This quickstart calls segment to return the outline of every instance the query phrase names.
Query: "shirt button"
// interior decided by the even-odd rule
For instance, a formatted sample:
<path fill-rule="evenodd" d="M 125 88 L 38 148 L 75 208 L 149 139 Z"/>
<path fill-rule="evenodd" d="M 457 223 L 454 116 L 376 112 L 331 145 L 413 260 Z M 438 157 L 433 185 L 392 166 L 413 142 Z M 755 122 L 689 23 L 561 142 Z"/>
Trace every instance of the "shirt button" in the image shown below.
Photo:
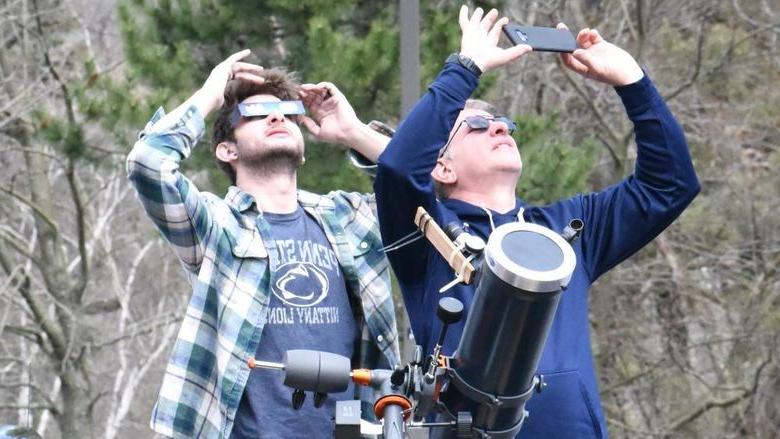
<path fill-rule="evenodd" d="M 381 343 L 382 341 L 383 343 L 384 337 L 382 335 L 378 335 L 377 338 L 377 342 Z"/>
<path fill-rule="evenodd" d="M 369 248 L 368 247 L 368 243 L 364 241 L 363 240 L 360 244 L 360 248 L 363 249 Z"/>

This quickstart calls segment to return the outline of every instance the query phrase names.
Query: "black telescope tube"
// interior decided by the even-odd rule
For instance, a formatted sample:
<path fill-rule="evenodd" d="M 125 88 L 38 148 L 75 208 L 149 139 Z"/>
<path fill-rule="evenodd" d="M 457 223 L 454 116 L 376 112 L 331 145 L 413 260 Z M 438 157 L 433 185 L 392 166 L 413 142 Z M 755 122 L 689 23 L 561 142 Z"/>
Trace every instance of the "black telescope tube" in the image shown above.
<path fill-rule="evenodd" d="M 520 429 L 525 414 L 524 407 L 532 392 L 535 382 L 534 378 L 561 295 L 563 286 L 567 284 L 574 267 L 574 255 L 570 245 L 558 235 L 546 229 L 539 233 L 540 225 L 514 225 L 495 243 L 492 235 L 481 268 L 480 278 L 456 353 L 451 362 L 450 383 L 446 392 L 441 395 L 441 400 L 452 415 L 462 412 L 470 412 L 473 420 L 472 427 L 483 432 L 490 432 L 490 438 L 514 438 Z M 453 434 L 433 428 L 431 438 L 451 438 Z M 504 399 L 499 406 L 488 401 L 487 395 Z M 562 277 L 555 282 L 558 272 Z"/>
<path fill-rule="evenodd" d="M 454 369 L 465 382 L 485 393 L 498 396 L 518 396 L 530 390 L 562 290 L 544 293 L 524 291 L 507 284 L 490 272 L 483 275 L 469 314 L 481 316 L 467 321 L 454 361 Z M 475 427 L 492 430 L 505 430 L 518 423 L 523 417 L 524 404 L 492 411 L 485 405 L 480 405 L 451 388 L 446 397 L 448 409 L 454 413 L 458 411 L 471 411 Z"/>

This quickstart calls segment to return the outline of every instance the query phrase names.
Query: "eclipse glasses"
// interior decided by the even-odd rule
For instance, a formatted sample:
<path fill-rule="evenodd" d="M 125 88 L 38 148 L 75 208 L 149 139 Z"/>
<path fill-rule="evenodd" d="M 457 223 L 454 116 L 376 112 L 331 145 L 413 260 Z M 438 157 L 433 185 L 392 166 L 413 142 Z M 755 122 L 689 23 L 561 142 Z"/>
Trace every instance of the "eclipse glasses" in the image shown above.
<path fill-rule="evenodd" d="M 272 113 L 277 112 L 286 116 L 306 114 L 302 101 L 298 100 L 292 101 L 274 101 L 246 103 L 241 103 L 236 106 L 230 116 L 230 122 L 233 129 L 240 122 L 241 118 L 264 118 Z"/>

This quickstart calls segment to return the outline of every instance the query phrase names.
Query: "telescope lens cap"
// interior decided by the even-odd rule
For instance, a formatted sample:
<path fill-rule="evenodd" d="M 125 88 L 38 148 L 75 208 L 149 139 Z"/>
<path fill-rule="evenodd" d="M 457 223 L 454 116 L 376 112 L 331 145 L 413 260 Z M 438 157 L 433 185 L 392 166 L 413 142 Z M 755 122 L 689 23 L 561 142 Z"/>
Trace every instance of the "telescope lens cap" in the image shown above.
<path fill-rule="evenodd" d="M 455 298 L 451 297 L 444 297 L 438 301 L 437 316 L 444 324 L 450 324 L 458 322 L 461 319 L 464 307 L 462 302 Z"/>
<path fill-rule="evenodd" d="M 507 235 L 501 243 L 502 249 L 507 256 L 514 262 L 520 266 L 535 271 L 549 271 L 558 268 L 563 262 L 563 252 L 557 243 L 551 239 L 541 234 L 523 230 L 507 233 Z"/>

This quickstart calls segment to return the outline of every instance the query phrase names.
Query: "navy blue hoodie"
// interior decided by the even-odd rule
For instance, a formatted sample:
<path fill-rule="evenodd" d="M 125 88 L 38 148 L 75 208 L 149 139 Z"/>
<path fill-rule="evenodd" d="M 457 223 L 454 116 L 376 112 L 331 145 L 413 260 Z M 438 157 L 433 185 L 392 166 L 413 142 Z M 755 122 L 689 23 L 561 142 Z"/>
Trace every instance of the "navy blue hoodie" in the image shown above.
<path fill-rule="evenodd" d="M 647 244 L 677 218 L 700 190 L 682 130 L 647 76 L 635 83 L 615 88 L 634 126 L 638 149 L 635 172 L 622 181 L 599 192 L 579 195 L 544 206 L 531 206 L 518 199 L 515 208 L 505 213 L 492 212 L 456 199 L 437 201 L 430 173 L 459 113 L 478 84 L 477 76 L 457 64 L 447 64 L 402 124 L 378 161 L 378 173 L 374 184 L 383 241 L 390 244 L 414 231 L 414 214 L 418 206 L 423 206 L 441 226 L 454 221 L 467 224 L 470 231 L 486 239 L 492 228 L 518 219 L 518 212 L 523 212 L 524 220 L 561 232 L 571 218 L 582 218 L 585 224 L 582 236 L 575 244 L 577 265 L 567 289 L 563 293 L 538 369 L 548 384 L 544 392 L 533 396 L 526 406 L 530 414 L 518 437 L 570 438 L 577 437 L 607 437 L 606 423 L 600 401 L 591 350 L 588 319 L 588 296 L 590 285 L 601 275 Z M 453 273 L 445 261 L 426 240 L 420 240 L 387 254 L 398 279 L 416 340 L 429 354 L 439 331 L 439 323 L 435 316 L 436 303 L 442 296 L 437 290 L 453 279 Z M 459 285 L 444 294 L 460 299 L 468 311 L 474 295 L 474 286 Z M 465 318 L 456 327 L 449 329 L 443 352 L 450 356 L 456 348 L 465 322 Z"/>

